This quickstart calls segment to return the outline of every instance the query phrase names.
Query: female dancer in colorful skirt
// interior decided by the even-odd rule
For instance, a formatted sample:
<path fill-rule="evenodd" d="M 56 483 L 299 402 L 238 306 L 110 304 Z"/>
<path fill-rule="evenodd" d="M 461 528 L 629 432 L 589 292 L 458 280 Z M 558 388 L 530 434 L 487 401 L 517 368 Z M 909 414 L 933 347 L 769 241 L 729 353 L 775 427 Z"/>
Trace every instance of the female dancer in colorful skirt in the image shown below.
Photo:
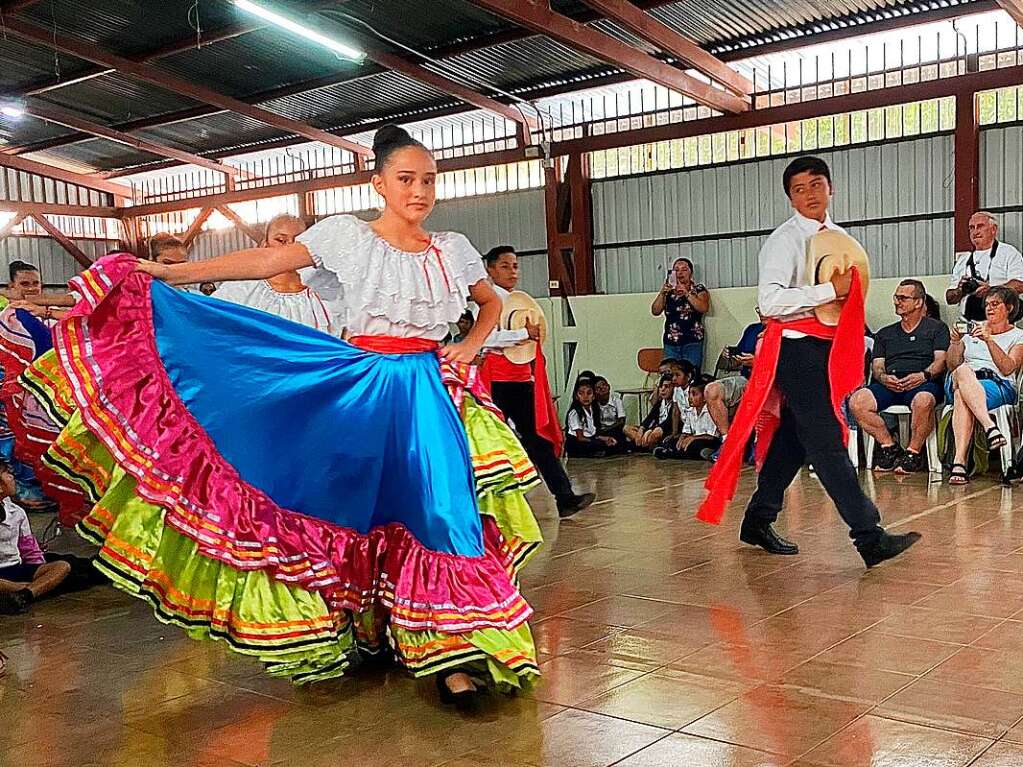
<path fill-rule="evenodd" d="M 237 252 L 208 261 L 167 266 L 116 255 L 102 260 L 75 280 L 82 301 L 54 332 L 55 350 L 27 370 L 21 381 L 41 399 L 64 428 L 46 455 L 47 464 L 83 486 L 94 504 L 78 528 L 101 546 L 97 565 L 120 587 L 152 602 L 159 619 L 181 626 L 196 638 L 216 638 L 267 663 L 270 671 L 303 682 L 340 675 L 355 659 L 392 654 L 416 676 L 435 674 L 443 701 L 462 704 L 487 685 L 508 691 L 523 686 L 539 673 L 527 620 L 532 611 L 517 588 L 517 570 L 541 544 L 540 532 L 523 494 L 539 480 L 525 453 L 476 378 L 473 360 L 501 311 L 477 251 L 459 233 L 427 233 L 421 226 L 435 204 L 436 163 L 426 148 L 392 125 L 376 134 L 374 187 L 387 203 L 382 215 L 369 225 L 352 216 L 328 217 L 286 246 Z M 258 311 L 173 290 L 166 285 L 261 278 L 314 265 L 335 275 L 345 305 L 350 343 Z M 463 312 L 469 295 L 481 306 L 480 319 L 464 342 L 439 349 L 439 342 Z"/>

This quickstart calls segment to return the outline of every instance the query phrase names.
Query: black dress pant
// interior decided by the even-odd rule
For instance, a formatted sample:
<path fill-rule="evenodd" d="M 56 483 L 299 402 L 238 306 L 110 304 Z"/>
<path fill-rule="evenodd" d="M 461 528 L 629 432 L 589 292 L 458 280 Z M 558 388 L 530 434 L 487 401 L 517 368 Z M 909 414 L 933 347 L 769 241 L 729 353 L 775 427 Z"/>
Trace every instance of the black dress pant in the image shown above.
<path fill-rule="evenodd" d="M 777 519 L 783 505 L 785 491 L 804 464 L 812 464 L 822 484 L 850 529 L 850 535 L 858 549 L 873 544 L 881 536 L 880 516 L 876 506 L 862 491 L 857 474 L 842 443 L 841 428 L 831 404 L 828 365 L 831 342 L 812 338 L 786 339 L 782 340 L 775 381 L 784 399 L 780 425 L 774 436 L 758 480 L 757 488 L 746 510 L 746 517 L 749 521 L 772 523 Z"/>
<path fill-rule="evenodd" d="M 555 455 L 552 444 L 537 434 L 536 430 L 534 404 L 534 384 L 530 382 L 491 382 L 491 392 L 493 401 L 506 417 L 512 421 L 529 458 L 537 469 L 551 493 L 559 500 L 571 498 L 574 494 L 571 483 L 558 456 Z"/>
<path fill-rule="evenodd" d="M 702 460 L 701 453 L 707 449 L 715 450 L 720 447 L 721 442 L 720 438 L 703 438 L 694 440 L 683 450 L 677 449 L 678 437 L 670 437 L 663 442 L 662 445 L 666 452 L 662 457 L 675 459 L 696 460 Z"/>

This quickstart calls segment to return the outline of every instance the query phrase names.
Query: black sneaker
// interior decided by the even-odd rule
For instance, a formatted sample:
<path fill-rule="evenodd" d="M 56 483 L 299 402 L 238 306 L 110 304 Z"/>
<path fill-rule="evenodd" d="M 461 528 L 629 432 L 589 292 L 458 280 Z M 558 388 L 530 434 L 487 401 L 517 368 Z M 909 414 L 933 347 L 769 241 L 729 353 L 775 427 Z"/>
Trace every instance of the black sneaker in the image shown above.
<path fill-rule="evenodd" d="M 0 614 L 7 615 L 16 615 L 24 613 L 27 611 L 32 600 L 32 596 L 28 589 L 23 589 L 17 592 L 0 592 Z"/>
<path fill-rule="evenodd" d="M 876 450 L 877 454 L 874 470 L 881 472 L 890 472 L 894 470 L 902 457 L 902 451 L 898 444 L 893 444 L 886 447 L 880 447 Z"/>
<path fill-rule="evenodd" d="M 919 453 L 907 450 L 903 454 L 895 467 L 894 471 L 898 474 L 910 474 L 922 471 L 925 467 L 925 458 Z"/>
<path fill-rule="evenodd" d="M 670 451 L 664 447 L 660 446 L 653 449 L 652 454 L 656 459 L 666 459 L 671 457 Z"/>

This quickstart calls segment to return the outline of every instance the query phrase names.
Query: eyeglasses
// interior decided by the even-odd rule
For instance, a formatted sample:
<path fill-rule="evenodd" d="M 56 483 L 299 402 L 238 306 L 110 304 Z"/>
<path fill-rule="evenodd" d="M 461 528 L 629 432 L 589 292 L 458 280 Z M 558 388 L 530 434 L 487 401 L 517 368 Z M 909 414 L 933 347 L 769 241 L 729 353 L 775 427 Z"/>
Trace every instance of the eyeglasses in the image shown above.
<path fill-rule="evenodd" d="M 895 294 L 893 299 L 897 302 L 900 302 L 914 300 L 918 300 L 918 297 L 914 296 L 911 296 Z"/>

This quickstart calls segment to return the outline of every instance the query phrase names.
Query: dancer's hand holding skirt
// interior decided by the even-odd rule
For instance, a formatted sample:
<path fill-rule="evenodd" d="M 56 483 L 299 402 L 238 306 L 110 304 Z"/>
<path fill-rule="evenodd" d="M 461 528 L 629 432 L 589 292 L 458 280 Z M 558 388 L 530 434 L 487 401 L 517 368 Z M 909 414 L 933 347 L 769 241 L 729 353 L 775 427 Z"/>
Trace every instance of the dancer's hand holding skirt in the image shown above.
<path fill-rule="evenodd" d="M 55 349 L 27 369 L 21 380 L 63 429 L 43 458 L 49 468 L 82 489 L 92 506 L 77 528 L 100 547 L 98 566 L 117 586 L 151 602 L 158 617 L 198 638 L 215 638 L 268 664 L 271 673 L 308 681 L 341 675 L 361 654 L 379 652 L 388 645 L 416 676 L 466 666 L 502 689 L 519 688 L 538 673 L 527 619 L 532 612 L 516 585 L 516 572 L 539 546 L 542 537 L 523 494 L 539 480 L 524 451 L 468 368 L 441 364 L 434 352 L 376 353 L 267 314 L 174 290 L 135 271 L 133 258 L 105 257 L 76 280 L 83 302 L 54 331 Z"/>

